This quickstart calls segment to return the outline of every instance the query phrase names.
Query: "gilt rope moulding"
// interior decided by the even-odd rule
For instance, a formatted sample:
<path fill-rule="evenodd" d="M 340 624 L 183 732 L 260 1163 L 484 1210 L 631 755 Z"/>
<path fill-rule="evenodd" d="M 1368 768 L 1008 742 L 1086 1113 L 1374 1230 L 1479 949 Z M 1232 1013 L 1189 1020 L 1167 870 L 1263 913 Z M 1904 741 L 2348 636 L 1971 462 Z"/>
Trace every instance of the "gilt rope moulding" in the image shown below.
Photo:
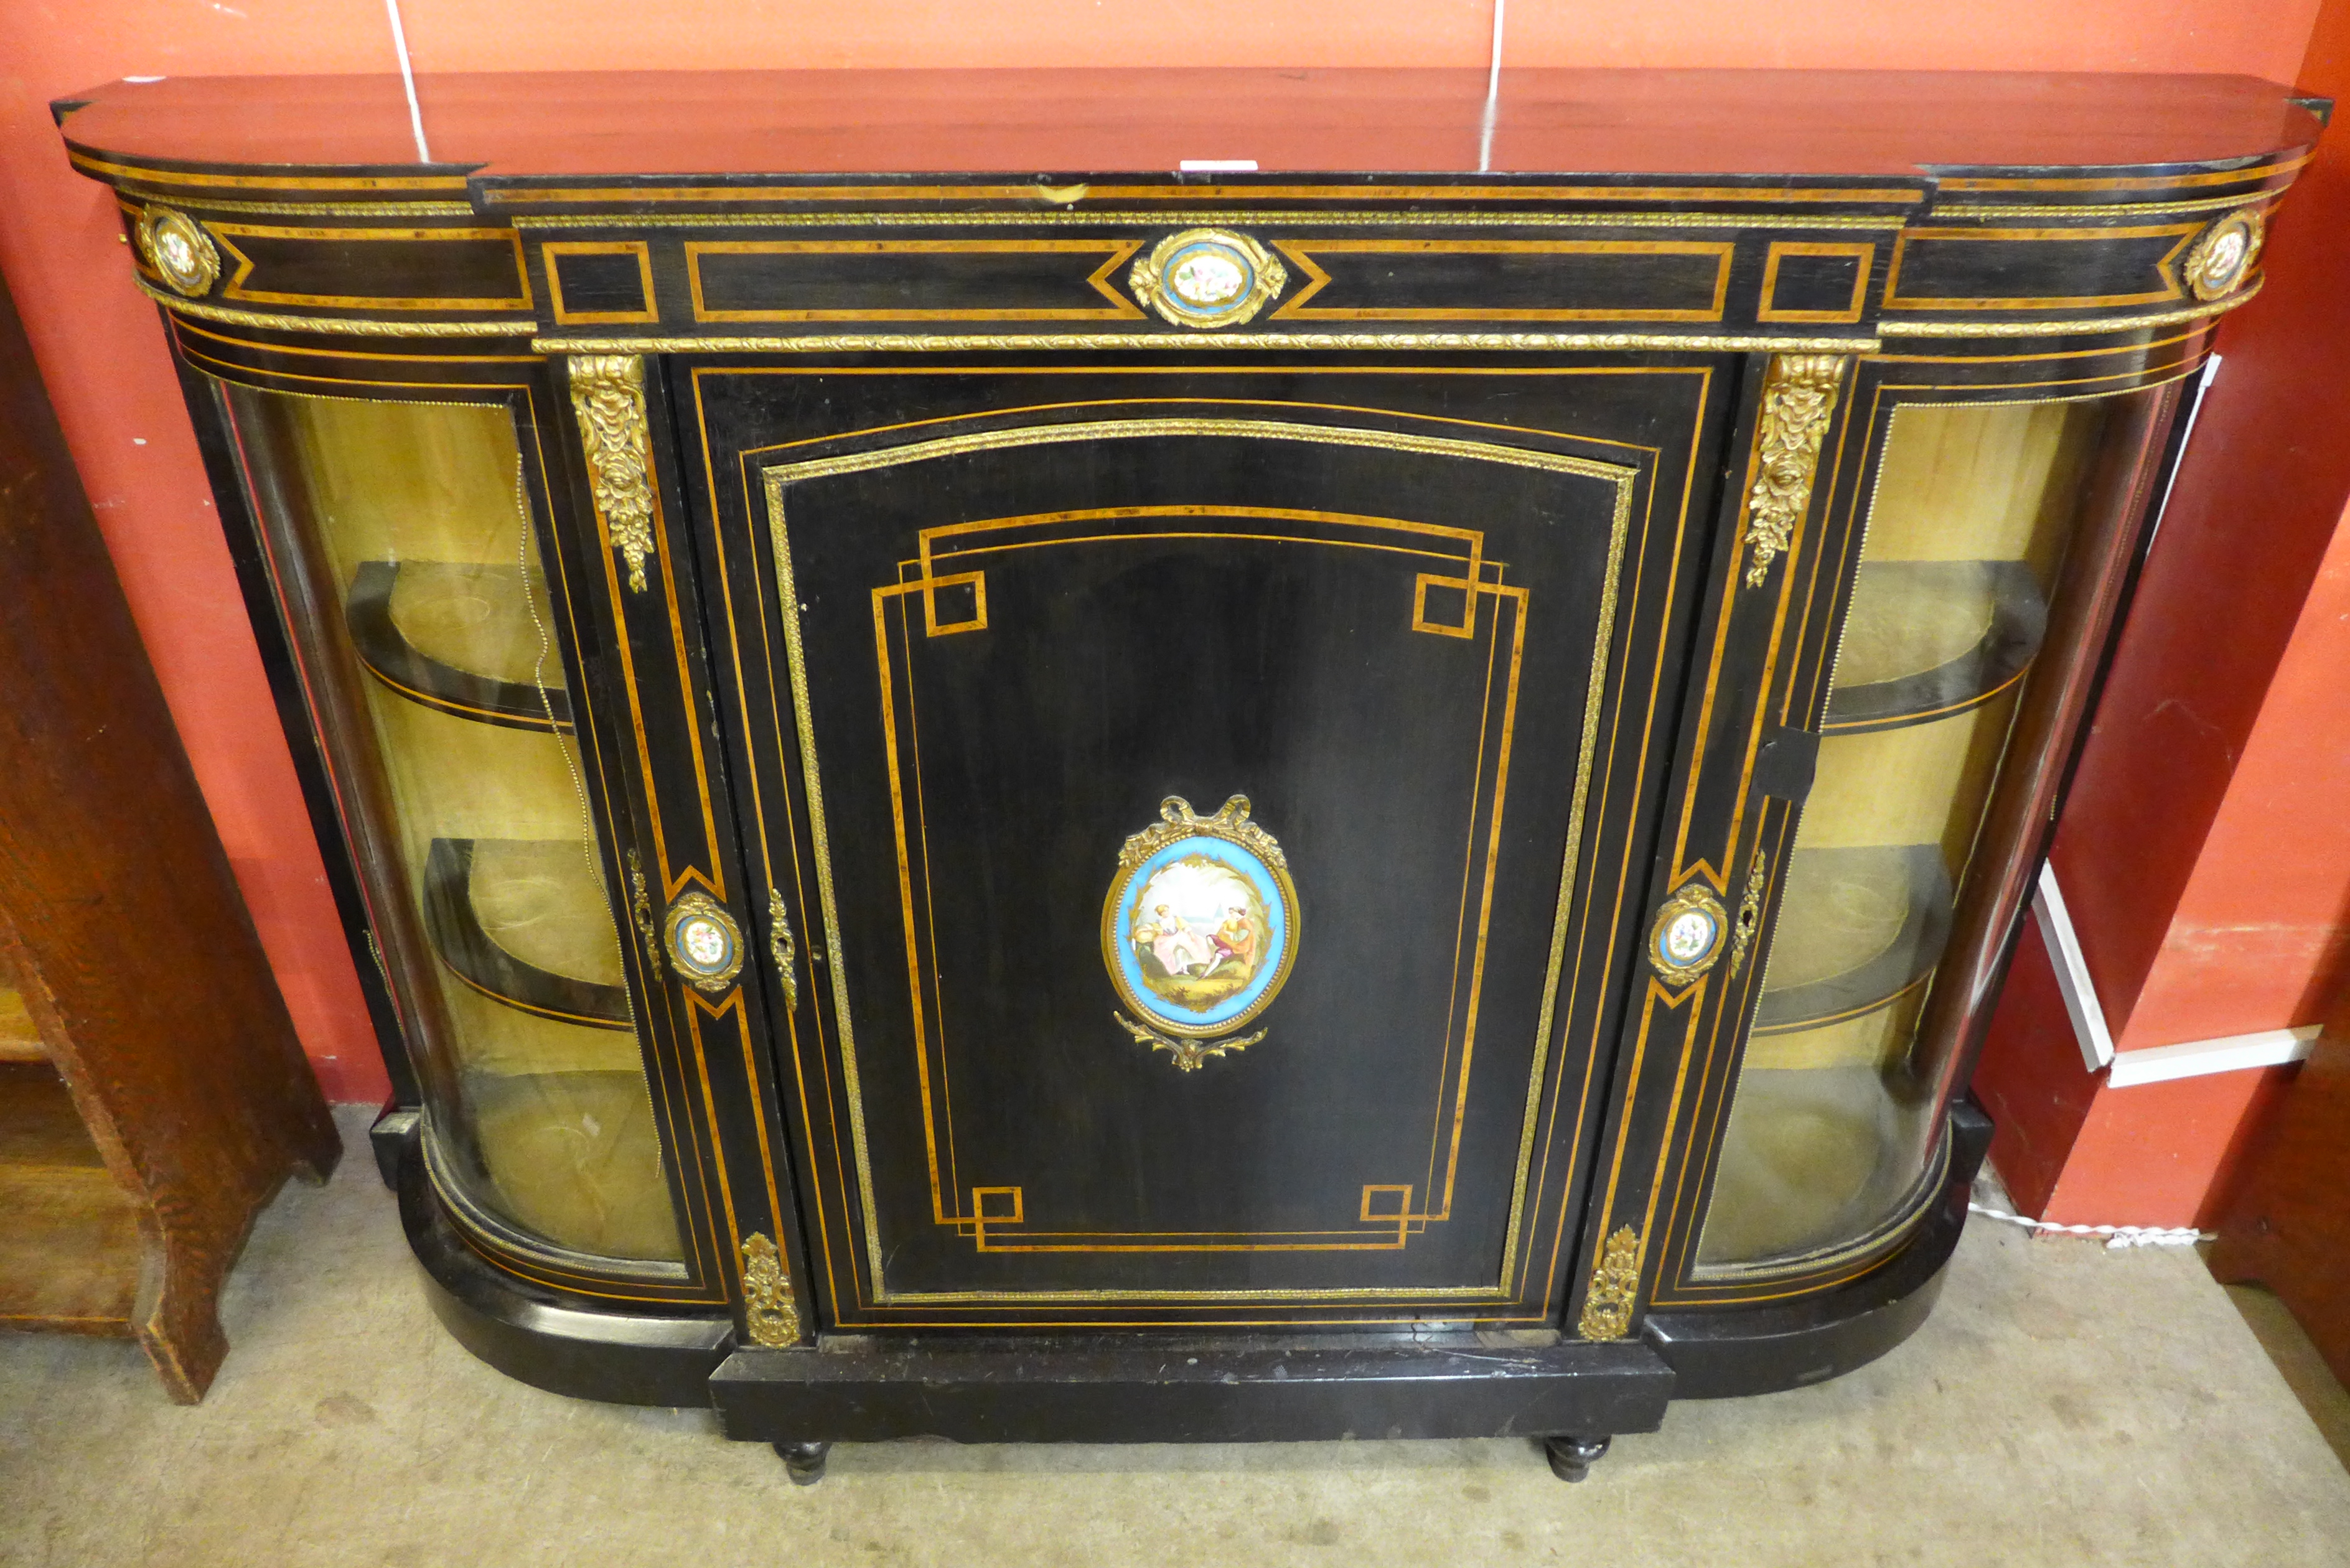
<path fill-rule="evenodd" d="M 480 1356 L 567 1395 L 716 1409 L 812 1480 L 827 1441 L 1544 1437 L 1564 1478 L 1683 1397 L 1763 1392 L 1849 1371 L 1901 1341 L 1930 1309 L 1990 1131 L 1964 1088 L 2052 806 L 2214 332 L 2261 288 L 2263 239 L 2319 129 L 2283 89 L 2234 78 L 1515 71 L 1481 170 L 1482 73 L 1181 71 L 493 77 L 423 84 L 441 165 L 337 164 L 339 149 L 410 145 L 399 81 L 115 83 L 59 108 L 75 165 L 110 186 L 182 377 L 400 1102 L 374 1135 L 436 1313 Z M 1263 115 L 1263 172 L 1174 171 L 1181 155 L 1229 146 L 1236 103 Z"/>

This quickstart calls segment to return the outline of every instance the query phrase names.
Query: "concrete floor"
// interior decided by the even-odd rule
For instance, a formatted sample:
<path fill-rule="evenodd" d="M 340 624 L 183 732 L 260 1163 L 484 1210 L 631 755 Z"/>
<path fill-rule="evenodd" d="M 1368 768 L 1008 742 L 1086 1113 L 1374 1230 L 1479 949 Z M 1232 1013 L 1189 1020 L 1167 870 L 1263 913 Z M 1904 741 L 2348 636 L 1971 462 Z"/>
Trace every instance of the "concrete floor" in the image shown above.
<path fill-rule="evenodd" d="M 2265 1287 L 2254 1284 L 2226 1286 L 2228 1295 L 2341 1463 L 2350 1469 L 2350 1390 L 2345 1390 L 2284 1303 Z"/>
<path fill-rule="evenodd" d="M 2350 1564 L 2350 1480 L 2235 1306 L 2189 1251 L 2105 1250 L 1979 1223 L 1964 1240 L 1939 1311 L 1912 1342 L 1848 1378 L 1786 1395 L 1675 1406 L 1660 1433 L 1625 1438 L 1580 1488 L 1555 1482 L 1533 1444 L 1519 1441 L 1120 1448 L 889 1445 L 837 1448 L 821 1486 L 795 1490 L 765 1447 L 724 1443 L 705 1413 L 639 1410 L 568 1401 L 515 1383 L 473 1360 L 441 1331 L 420 1300 L 390 1195 L 379 1186 L 352 1122 L 353 1153 L 327 1189 L 290 1188 L 262 1219 L 224 1307 L 234 1352 L 201 1407 L 171 1407 L 130 1344 L 0 1334 L 0 1562 L 15 1568 L 539 1564 L 935 1564 L 1567 1563 L 1764 1568 L 1773 1565 Z"/>

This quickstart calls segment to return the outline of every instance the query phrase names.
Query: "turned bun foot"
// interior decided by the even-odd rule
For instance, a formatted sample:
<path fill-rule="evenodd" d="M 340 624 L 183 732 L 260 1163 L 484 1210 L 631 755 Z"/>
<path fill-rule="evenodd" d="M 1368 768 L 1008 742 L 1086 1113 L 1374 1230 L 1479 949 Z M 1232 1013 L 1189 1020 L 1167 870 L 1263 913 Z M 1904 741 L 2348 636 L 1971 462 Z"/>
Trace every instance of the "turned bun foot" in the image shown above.
<path fill-rule="evenodd" d="M 1569 1436 L 1553 1436 L 1544 1439 L 1544 1449 L 1552 1470 L 1560 1480 L 1570 1482 L 1580 1482 L 1586 1479 L 1590 1467 L 1607 1452 L 1611 1439 L 1607 1437 L 1586 1438 Z"/>
<path fill-rule="evenodd" d="M 831 1444 L 827 1442 L 778 1442 L 772 1445 L 785 1464 L 789 1480 L 795 1486 L 811 1486 L 822 1479 Z"/>

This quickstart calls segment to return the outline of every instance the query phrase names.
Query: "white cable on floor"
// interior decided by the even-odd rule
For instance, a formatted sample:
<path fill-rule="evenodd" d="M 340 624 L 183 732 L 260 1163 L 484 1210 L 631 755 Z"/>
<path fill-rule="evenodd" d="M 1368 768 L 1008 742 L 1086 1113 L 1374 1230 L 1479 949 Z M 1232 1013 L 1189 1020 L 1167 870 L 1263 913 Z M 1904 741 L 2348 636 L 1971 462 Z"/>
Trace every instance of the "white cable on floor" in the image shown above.
<path fill-rule="evenodd" d="M 2191 1227 L 2177 1228 L 2101 1225 L 2070 1225 L 2033 1219 L 1970 1201 L 1968 1206 L 1970 1212 L 2044 1233 L 2105 1237 L 2108 1251 L 2142 1246 L 2185 1246 L 2217 1239 L 2215 1235 Z"/>
<path fill-rule="evenodd" d="M 420 162 L 428 163 L 432 161 L 426 140 L 410 56 L 406 42 L 398 0 L 384 0 L 398 57 Z"/>

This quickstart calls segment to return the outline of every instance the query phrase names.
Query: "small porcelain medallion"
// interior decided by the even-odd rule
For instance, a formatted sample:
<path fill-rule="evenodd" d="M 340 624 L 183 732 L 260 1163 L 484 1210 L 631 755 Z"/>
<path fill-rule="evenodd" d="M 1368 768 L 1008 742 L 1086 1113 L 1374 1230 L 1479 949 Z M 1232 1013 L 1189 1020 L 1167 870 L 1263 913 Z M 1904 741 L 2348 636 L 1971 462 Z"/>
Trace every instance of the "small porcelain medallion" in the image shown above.
<path fill-rule="evenodd" d="M 1720 956 L 1728 922 L 1725 910 L 1718 899 L 1705 888 L 1693 884 L 1676 891 L 1659 909 L 1652 924 L 1648 943 L 1650 966 L 1669 986 L 1687 985 L 1709 970 Z"/>
<path fill-rule="evenodd" d="M 743 950 L 738 926 L 723 907 L 700 891 L 689 892 L 671 906 L 663 926 L 670 962 L 680 977 L 700 989 L 714 992 L 730 987 L 743 966 Z"/>
<path fill-rule="evenodd" d="M 166 207 L 150 206 L 141 213 L 135 226 L 138 247 L 150 266 L 176 292 L 190 298 L 208 294 L 219 276 L 220 256 L 210 236 L 188 215 Z"/>
<path fill-rule="evenodd" d="M 2264 236 L 2264 225 L 2260 213 L 2242 209 L 2220 218 L 2205 230 L 2190 249 L 2181 272 L 2195 298 L 2205 301 L 2221 297 L 2242 286 L 2258 256 Z"/>
<path fill-rule="evenodd" d="M 1664 955 L 1676 963 L 1686 964 L 1702 958 L 1718 940 L 1718 929 L 1713 919 L 1702 911 L 1691 909 L 1679 914 L 1667 929 L 1663 943 Z"/>
<path fill-rule="evenodd" d="M 1236 326 L 1250 320 L 1286 285 L 1286 272 L 1280 262 L 1251 237 L 1223 230 L 1194 229 L 1169 235 L 1136 264 L 1128 282 L 1138 300 L 1176 325 L 1209 329 Z"/>

